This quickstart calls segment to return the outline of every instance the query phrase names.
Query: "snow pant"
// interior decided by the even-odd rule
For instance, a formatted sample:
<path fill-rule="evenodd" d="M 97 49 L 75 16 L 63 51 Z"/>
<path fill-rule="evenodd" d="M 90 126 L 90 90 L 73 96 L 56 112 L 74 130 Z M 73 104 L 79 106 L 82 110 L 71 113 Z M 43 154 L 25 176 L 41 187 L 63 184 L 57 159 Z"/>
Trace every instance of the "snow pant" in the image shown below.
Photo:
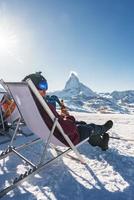
<path fill-rule="evenodd" d="M 86 124 L 77 124 L 78 134 L 79 132 L 80 141 L 81 141 L 87 138 L 88 136 L 89 138 L 88 142 L 92 145 L 95 146 L 97 146 L 99 144 L 102 139 L 101 135 L 103 132 L 103 125 L 98 125 L 91 123 L 92 124 L 88 124 L 84 123 Z"/>
<path fill-rule="evenodd" d="M 95 134 L 101 135 L 102 134 L 103 126 L 104 125 L 97 125 L 92 123 L 90 124 L 78 124 L 77 127 L 79 134 L 80 138 L 80 142 L 81 141 L 87 138 L 87 137 L 91 137 L 89 136 Z"/>

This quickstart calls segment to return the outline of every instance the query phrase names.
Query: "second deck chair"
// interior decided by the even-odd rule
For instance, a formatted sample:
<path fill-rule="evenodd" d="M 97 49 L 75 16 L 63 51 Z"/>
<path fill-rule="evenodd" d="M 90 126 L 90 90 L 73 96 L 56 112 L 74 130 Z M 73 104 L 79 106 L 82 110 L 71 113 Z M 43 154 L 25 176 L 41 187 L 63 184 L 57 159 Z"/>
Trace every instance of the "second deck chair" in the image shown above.
<path fill-rule="evenodd" d="M 7 135 L 7 132 L 5 130 L 5 125 L 3 115 L 3 111 L 2 106 L 3 104 L 2 101 L 3 103 L 2 99 L 3 100 L 5 95 L 7 94 L 6 91 L 1 91 L 0 94 L 0 145 L 8 142 L 11 140 L 11 136 L 10 138 L 8 133 Z"/>
<path fill-rule="evenodd" d="M 11 109 L 10 111 L 10 107 L 12 107 L 12 104 L 11 104 L 6 112 L 9 112 L 11 114 L 7 117 L 4 116 L 5 114 L 4 112 L 3 118 L 3 119 L 9 123 L 11 123 L 12 124 L 20 118 L 20 114 L 17 107 L 16 106 L 12 113 Z M 3 80 L 2 78 L 0 81 L 1 86 L 4 88 L 5 92 L 5 97 L 6 95 L 9 96 L 7 95 L 11 96 L 10 92 L 7 86 Z"/>
<path fill-rule="evenodd" d="M 11 127 L 14 131 L 17 125 L 16 122 L 20 119 L 21 119 L 20 122 L 21 120 L 21 125 L 22 125 L 24 124 L 17 106 L 15 106 L 15 110 L 14 108 L 12 112 L 11 106 L 12 108 L 12 104 L 11 104 L 6 112 L 9 112 L 10 113 L 8 117 L 4 116 L 7 114 L 5 112 L 2 116 L 2 111 L 1 113 L 1 117 L 3 124 L 3 129 L 5 129 L 4 124 L 4 122 L 8 122 L 6 123 L 10 124 L 10 129 Z M 6 84 L 2 78 L 0 81 L 1 86 L 4 88 L 5 92 L 5 97 L 6 95 L 7 93 L 7 96 L 11 96 L 10 92 Z M 19 130 L 19 132 L 25 135 L 26 136 L 31 136 L 33 133 L 30 132 L 30 130 L 26 130 L 26 134 L 25 131 L 21 130 L 27 127 L 22 128 L 24 127 L 22 126 L 21 127 Z"/>
<path fill-rule="evenodd" d="M 0 125 L 4 132 L 5 129 L 4 124 L 3 113 L 2 108 L 3 102 L 2 104 L 3 99 L 6 94 L 6 91 L 0 91 Z"/>

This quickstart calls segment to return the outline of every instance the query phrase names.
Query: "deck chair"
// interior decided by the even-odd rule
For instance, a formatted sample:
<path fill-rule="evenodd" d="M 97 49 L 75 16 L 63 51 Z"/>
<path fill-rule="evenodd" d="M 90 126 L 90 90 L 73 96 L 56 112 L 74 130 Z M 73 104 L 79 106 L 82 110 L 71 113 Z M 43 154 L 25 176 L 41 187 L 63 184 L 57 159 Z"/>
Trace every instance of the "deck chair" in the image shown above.
<path fill-rule="evenodd" d="M 14 111 L 4 120 L 12 124 L 20 118 L 20 114 L 17 107 L 14 109 Z M 4 88 L 5 92 L 5 96 L 8 95 L 6 96 L 11 96 L 10 92 L 7 86 L 3 80 L 2 78 L 0 81 L 1 86 Z M 8 108 L 7 113 L 8 111 L 11 112 L 10 109 L 12 105 L 11 103 L 11 106 Z M 3 116 L 3 120 L 5 118 L 4 114 Z"/>
<path fill-rule="evenodd" d="M 7 85 L 12 95 L 25 122 L 31 131 L 33 132 L 45 141 L 47 141 L 47 145 L 51 144 L 50 143 L 50 142 L 57 146 L 64 146 L 65 148 L 65 145 L 56 138 L 53 134 L 55 128 L 57 127 L 64 138 L 68 144 L 71 148 L 82 161 L 82 158 L 78 151 L 69 138 L 64 132 L 61 126 L 51 110 L 40 94 L 30 79 L 27 83 L 7 83 Z M 53 124 L 52 127 L 53 130 L 49 130 L 49 129 L 46 124 L 43 120 L 33 97 L 32 92 L 34 95 L 38 100 L 38 101 L 42 106 L 44 110 L 50 118 L 51 119 Z"/>
<path fill-rule="evenodd" d="M 8 142 L 11 140 L 11 136 L 10 136 L 9 132 L 7 132 L 5 125 L 5 120 L 6 122 L 3 110 L 3 104 L 5 97 L 6 95 L 7 97 L 7 92 L 2 89 L 2 91 L 0 91 L 0 145 Z"/>
<path fill-rule="evenodd" d="M 4 123 L 3 115 L 2 108 L 2 101 L 6 93 L 5 91 L 1 91 L 0 94 L 0 126 L 2 127 L 3 131 L 5 130 Z"/>
<path fill-rule="evenodd" d="M 42 169 L 49 165 L 56 160 L 56 159 L 65 155 L 70 151 L 73 150 L 78 157 L 81 162 L 84 163 L 83 157 L 82 157 L 78 151 L 77 147 L 81 145 L 86 142 L 89 138 L 86 138 L 86 139 L 75 146 L 73 144 L 69 138 L 64 132 L 56 117 L 54 115 L 44 100 L 41 96 L 31 80 L 28 80 L 27 83 L 6 83 L 22 116 L 30 130 L 33 132 L 40 138 L 44 141 L 44 149 L 39 163 L 36 165 L 19 153 L 15 147 L 13 147 L 13 142 L 16 132 L 13 137 L 10 145 L 7 150 L 3 153 L 1 154 L 0 159 L 13 152 L 13 153 L 17 154 L 20 158 L 28 163 L 32 168 L 31 170 L 26 172 L 26 173 L 20 175 L 20 177 L 15 179 L 13 182 L 13 184 L 9 186 L 0 192 L 0 197 L 4 196 L 7 192 L 13 189 L 26 179 L 40 171 Z M 53 135 L 55 128 L 58 128 L 61 134 L 64 138 L 68 144 L 69 147 L 61 153 L 56 156 L 48 161 L 46 161 L 46 156 L 48 147 L 51 142 L 54 146 L 60 146 L 64 147 L 66 146 Z M 38 99 L 38 104 L 41 104 L 44 110 L 51 119 L 52 123 L 52 127 L 50 131 L 40 113 L 36 103 L 35 102 L 35 97 L 37 101 Z M 32 141 L 35 142 L 37 141 Z"/>
<path fill-rule="evenodd" d="M 24 128 L 26 128 L 23 120 L 21 117 L 20 113 L 16 105 L 15 110 L 14 108 L 13 113 L 11 110 L 12 104 L 11 104 L 7 111 L 8 112 L 11 114 L 7 117 L 6 118 L 6 113 L 2 114 L 2 108 L 1 111 L 1 116 L 3 128 L 3 130 L 5 130 L 4 123 L 4 122 L 8 122 L 6 123 L 10 124 L 10 128 L 14 130 L 15 130 L 16 126 L 17 126 L 16 122 L 21 118 L 21 127 L 19 126 L 20 127 L 18 131 L 27 137 L 28 136 L 30 136 L 34 133 L 29 132 L 31 131 L 27 129 L 25 133 Z M 5 92 L 4 94 L 8 96 L 11 96 L 10 90 L 8 88 L 6 84 L 2 78 L 0 81 L 1 86 L 4 88 Z"/>
<path fill-rule="evenodd" d="M 9 107 L 4 113 L 3 110 L 3 103 L 4 103 L 6 98 L 11 95 L 10 94 L 9 91 L 6 85 L 2 79 L 0 80 L 0 84 L 2 87 L 2 91 L 0 93 L 0 125 L 1 127 L 0 132 L 1 136 L 0 139 L 0 144 L 3 144 L 11 141 L 11 138 L 13 134 L 12 133 L 11 129 L 13 129 L 14 133 L 16 130 L 15 131 L 16 127 L 15 129 L 16 126 L 16 122 L 20 117 L 19 110 L 18 112 L 17 106 L 13 111 L 12 113 L 11 111 L 12 103 Z M 11 126 L 7 126 L 10 128 L 10 132 L 8 129 L 8 132 L 6 126 L 5 128 L 5 123 L 9 124 Z M 7 111 L 9 114 L 9 116 L 6 115 L 6 113 Z"/>

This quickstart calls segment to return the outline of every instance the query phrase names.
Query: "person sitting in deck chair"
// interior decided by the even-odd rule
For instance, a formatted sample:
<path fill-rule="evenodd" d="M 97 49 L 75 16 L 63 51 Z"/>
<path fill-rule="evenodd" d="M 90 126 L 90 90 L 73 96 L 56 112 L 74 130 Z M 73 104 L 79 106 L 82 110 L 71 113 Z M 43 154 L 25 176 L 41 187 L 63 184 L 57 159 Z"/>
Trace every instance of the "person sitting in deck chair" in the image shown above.
<path fill-rule="evenodd" d="M 7 120 L 11 115 L 15 109 L 16 107 L 15 103 L 11 97 L 9 96 L 11 95 L 5 94 L 4 94 L 0 102 L 2 115 L 3 119 L 4 127 L 5 131 L 8 131 L 10 127 L 8 124 L 8 121 Z M 0 129 L 3 128 L 2 122 L 2 118 L 0 121 Z"/>
<path fill-rule="evenodd" d="M 58 119 L 58 120 L 64 131 L 68 136 L 74 145 L 78 144 L 80 142 L 88 137 L 90 137 L 89 138 L 88 142 L 93 146 L 99 146 L 105 152 L 108 148 L 109 136 L 107 132 L 113 126 L 113 122 L 111 120 L 107 121 L 104 125 L 97 125 L 92 123 L 90 124 L 85 123 L 87 122 L 81 121 L 76 121 L 74 117 L 75 116 L 70 115 L 64 104 L 64 102 L 59 100 L 60 99 L 56 96 L 50 96 L 46 95 L 46 92 L 48 88 L 48 84 L 46 79 L 41 75 L 41 72 L 37 72 L 33 74 L 30 74 L 23 79 L 23 81 L 26 81 L 27 79 L 31 79 L 41 95 L 44 99 L 54 114 Z M 58 103 L 61 108 L 61 113 L 59 114 L 56 110 L 56 103 Z M 61 135 L 55 135 L 61 142 L 65 143 L 61 137 Z"/>

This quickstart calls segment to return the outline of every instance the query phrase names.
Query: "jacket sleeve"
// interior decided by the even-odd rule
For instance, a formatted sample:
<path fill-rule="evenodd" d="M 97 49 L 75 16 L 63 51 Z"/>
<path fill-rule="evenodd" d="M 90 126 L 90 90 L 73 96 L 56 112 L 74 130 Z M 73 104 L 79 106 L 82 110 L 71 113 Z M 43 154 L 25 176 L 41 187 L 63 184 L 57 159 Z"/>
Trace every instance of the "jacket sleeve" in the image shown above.
<path fill-rule="evenodd" d="M 51 98 L 56 102 L 60 105 L 58 106 L 61 106 L 61 103 L 59 99 L 56 95 L 52 95 Z"/>

